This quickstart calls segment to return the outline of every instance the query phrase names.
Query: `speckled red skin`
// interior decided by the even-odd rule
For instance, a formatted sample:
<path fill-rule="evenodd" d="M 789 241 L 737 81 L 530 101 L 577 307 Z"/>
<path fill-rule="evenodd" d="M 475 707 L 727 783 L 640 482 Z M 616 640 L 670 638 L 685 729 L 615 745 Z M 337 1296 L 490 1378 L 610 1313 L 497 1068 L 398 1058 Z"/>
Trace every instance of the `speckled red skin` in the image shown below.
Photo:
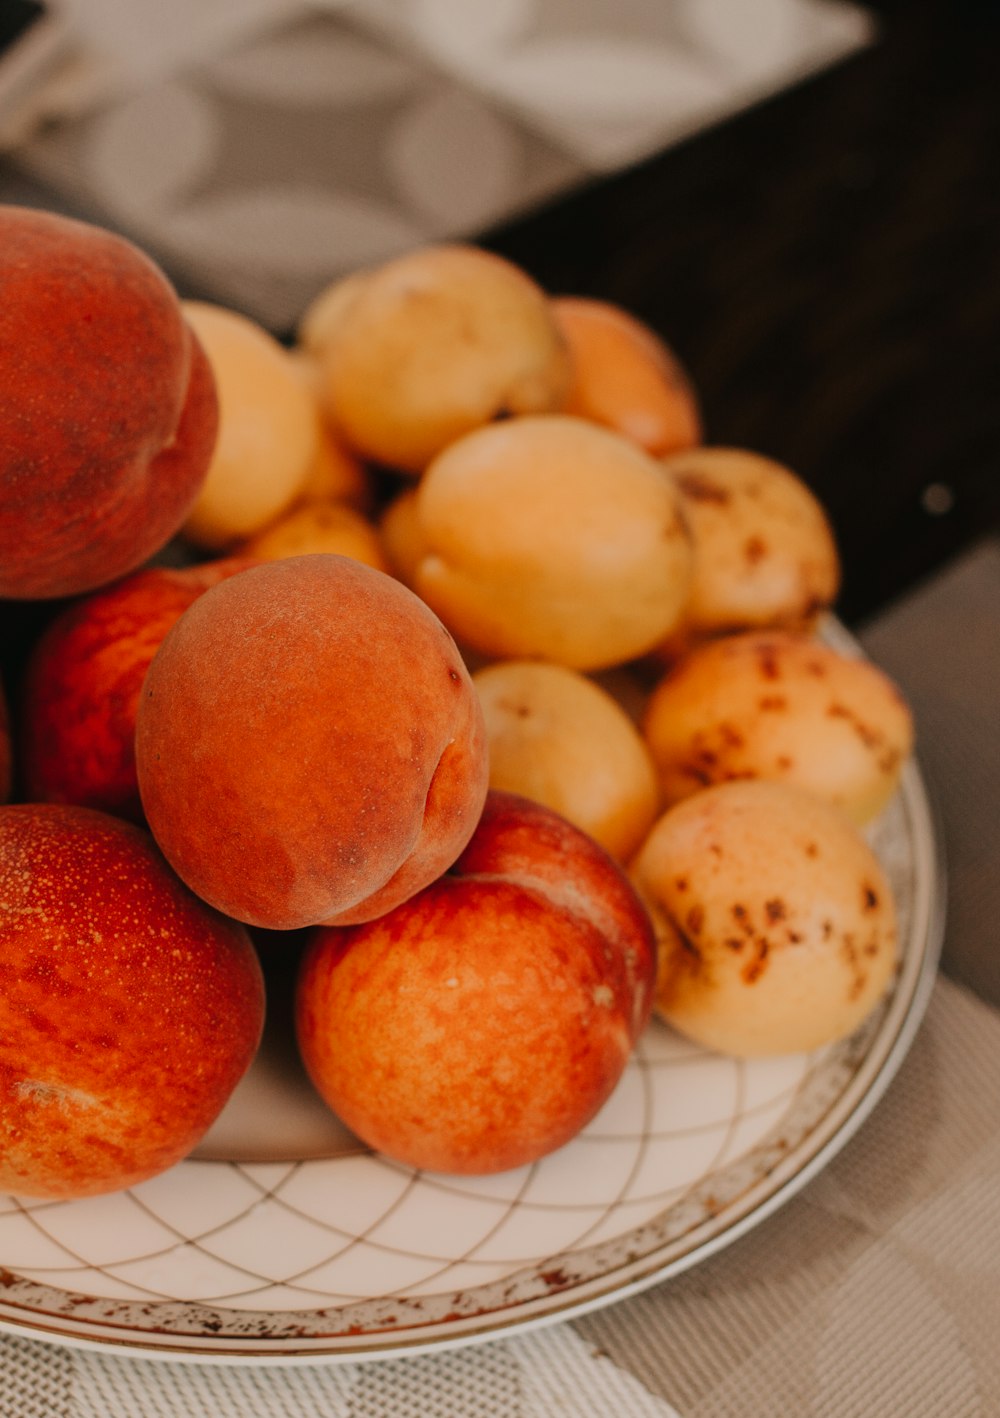
<path fill-rule="evenodd" d="M 69 1199 L 124 1188 L 159 1173 L 185 1156 L 210 1127 L 253 1058 L 263 1029 L 264 995 L 260 966 L 245 930 L 198 902 L 175 878 L 143 829 L 92 810 L 66 805 L 12 805 L 0 809 L 0 1192 Z"/>
<path fill-rule="evenodd" d="M 142 802 L 148 823 L 168 861 L 195 892 L 222 911 L 248 924 L 278 930 L 370 919 L 416 892 L 447 869 L 470 840 L 489 786 L 486 737 L 480 702 L 452 638 L 426 605 L 398 581 L 346 557 L 317 554 L 264 563 L 212 587 L 189 608 L 166 636 L 147 674 L 137 719 L 136 756 Z"/>
<path fill-rule="evenodd" d="M 155 567 L 134 573 L 113 585 L 72 602 L 51 621 L 29 656 L 22 685 L 18 736 L 23 795 L 27 800 L 75 803 L 143 822 L 134 751 L 136 713 L 145 675 L 157 649 L 176 620 L 207 588 L 255 563 L 236 557 L 180 568 Z"/>
<path fill-rule="evenodd" d="M 0 419 L 0 502 L 0 597 L 42 599 L 74 595 L 101 586 L 139 567 L 177 532 L 201 488 L 216 437 L 218 413 L 214 380 L 205 354 L 184 320 L 175 292 L 158 267 L 131 243 L 108 231 L 56 214 L 9 206 L 0 208 Z"/>
<path fill-rule="evenodd" d="M 300 1053 L 321 1096 L 346 1124 L 373 1148 L 399 1161 L 429 1170 L 470 1174 L 502 1171 L 534 1161 L 573 1139 L 610 1096 L 649 1017 L 655 969 L 653 935 L 647 913 L 618 865 L 591 839 L 549 810 L 510 794 L 491 792 L 479 828 L 451 872 L 385 916 L 361 926 L 316 930 L 303 959 L 297 989 L 296 1024 Z"/>

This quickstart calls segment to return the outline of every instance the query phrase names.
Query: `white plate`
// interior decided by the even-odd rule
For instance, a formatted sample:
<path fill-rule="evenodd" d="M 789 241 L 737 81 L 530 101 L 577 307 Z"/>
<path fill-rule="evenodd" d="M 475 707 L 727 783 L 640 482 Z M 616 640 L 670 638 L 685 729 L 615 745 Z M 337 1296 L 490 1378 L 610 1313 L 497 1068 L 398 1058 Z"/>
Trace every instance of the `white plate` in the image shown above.
<path fill-rule="evenodd" d="M 271 985 L 271 1026 L 259 1059 L 194 1157 L 133 1190 L 73 1203 L 0 1198 L 0 1328 L 42 1339 L 164 1358 L 259 1364 L 369 1360 L 489 1339 L 606 1305 L 676 1274 L 724 1247 L 783 1204 L 829 1160 L 871 1111 L 909 1047 L 931 991 L 940 947 L 944 893 L 939 846 L 919 770 L 910 764 L 897 797 L 868 834 L 894 885 L 901 918 L 902 966 L 890 997 L 851 1040 L 810 1055 L 738 1062 L 686 1044 L 659 1022 L 651 1025 L 613 1098 L 574 1142 L 538 1164 L 488 1178 L 459 1178 L 419 1173 L 371 1154 L 345 1132 L 312 1094 L 290 1048 L 280 978 Z M 834 626 L 833 640 L 853 643 Z"/>

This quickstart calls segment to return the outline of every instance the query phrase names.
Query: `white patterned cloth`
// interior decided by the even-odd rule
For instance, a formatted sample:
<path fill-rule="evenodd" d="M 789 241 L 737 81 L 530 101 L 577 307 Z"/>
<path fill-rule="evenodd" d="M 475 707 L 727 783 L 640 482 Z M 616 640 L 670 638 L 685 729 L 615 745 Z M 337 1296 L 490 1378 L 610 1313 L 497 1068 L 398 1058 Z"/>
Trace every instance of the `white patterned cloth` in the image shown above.
<path fill-rule="evenodd" d="M 467 0 L 257 0 L 64 0 L 90 54 L 38 96 L 36 117 L 50 120 L 13 148 L 17 162 L 107 224 L 124 230 L 200 293 L 240 309 L 280 332 L 294 324 L 313 295 L 338 274 L 430 240 L 473 235 L 597 175 L 628 165 L 840 58 L 871 38 L 867 12 L 838 0 L 502 0 L 471 6 Z"/>

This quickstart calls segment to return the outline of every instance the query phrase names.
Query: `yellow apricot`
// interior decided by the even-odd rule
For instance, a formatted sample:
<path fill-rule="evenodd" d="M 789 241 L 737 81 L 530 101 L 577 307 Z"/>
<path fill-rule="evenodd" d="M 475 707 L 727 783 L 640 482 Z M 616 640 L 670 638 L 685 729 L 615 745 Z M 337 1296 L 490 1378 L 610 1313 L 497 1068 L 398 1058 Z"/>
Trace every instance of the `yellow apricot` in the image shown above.
<path fill-rule="evenodd" d="M 657 816 L 660 805 L 656 771 L 649 750 L 630 718 L 607 692 L 578 671 L 545 662 L 509 660 L 484 667 L 472 675 L 483 708 L 489 748 L 491 787 L 518 793 L 553 809 L 587 832 L 617 858 L 625 862 L 641 844 Z"/>
<path fill-rule="evenodd" d="M 614 429 L 656 455 L 665 455 L 701 443 L 702 431 L 700 414 L 692 383 L 675 354 L 649 326 L 612 302 L 582 297 L 553 297 L 552 310 L 569 347 L 573 374 L 564 410 Z"/>
<path fill-rule="evenodd" d="M 343 300 L 335 301 L 333 319 L 316 317 L 319 335 L 307 333 L 324 366 L 326 403 L 339 433 L 358 455 L 404 471 L 419 473 L 435 455 L 461 435 L 500 417 L 559 408 L 569 380 L 569 358 L 545 294 L 529 276 L 510 262 L 476 247 L 445 244 L 418 249 L 366 273 Z"/>
<path fill-rule="evenodd" d="M 376 528 L 354 508 L 342 503 L 311 501 L 296 506 L 240 547 L 240 554 L 258 560 L 274 560 L 297 555 L 331 553 L 346 556 L 388 573 L 389 569 Z"/>
<path fill-rule="evenodd" d="M 453 443 L 430 465 L 417 489 L 415 508 L 422 550 L 414 572 L 414 586 L 461 643 L 488 657 L 541 658 L 587 671 L 625 662 L 652 649 L 673 630 L 686 600 L 691 569 L 691 549 L 675 486 L 653 458 L 621 435 L 566 414 L 516 418 L 478 430 Z"/>
<path fill-rule="evenodd" d="M 214 373 L 219 398 L 220 418 L 217 441 L 207 475 L 181 534 L 189 541 L 206 550 L 222 550 L 249 536 L 273 520 L 299 495 L 318 447 L 320 423 L 318 408 L 301 381 L 288 352 L 260 325 L 239 313 L 203 302 L 183 301 L 184 314 L 201 341 Z"/>
<path fill-rule="evenodd" d="M 840 562 L 834 535 L 824 508 L 802 479 L 782 464 L 754 452 L 724 447 L 699 447 L 665 458 L 661 463 L 678 488 L 696 553 L 690 595 L 677 640 L 663 648 L 671 659 L 691 644 L 719 634 L 754 628 L 810 629 L 821 611 L 832 604 L 840 585 Z"/>

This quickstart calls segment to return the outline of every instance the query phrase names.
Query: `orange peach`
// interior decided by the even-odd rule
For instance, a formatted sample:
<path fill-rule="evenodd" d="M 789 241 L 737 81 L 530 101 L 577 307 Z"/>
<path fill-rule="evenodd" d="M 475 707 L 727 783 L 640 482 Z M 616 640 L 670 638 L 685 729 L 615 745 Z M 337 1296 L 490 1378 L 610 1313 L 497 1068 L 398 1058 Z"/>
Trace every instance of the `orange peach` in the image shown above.
<path fill-rule="evenodd" d="M 895 791 L 914 740 L 913 717 L 897 686 L 872 662 L 840 652 L 807 635 L 778 631 L 760 631 L 720 638 L 695 648 L 677 662 L 653 690 L 646 706 L 642 729 L 657 766 L 666 803 L 676 802 L 707 785 L 736 778 L 762 777 L 797 784 L 826 798 L 860 825 L 877 816 Z"/>
<path fill-rule="evenodd" d="M 471 246 L 445 244 L 421 248 L 383 264 L 352 284 L 317 339 L 325 376 L 326 404 L 338 432 L 357 454 L 402 471 L 419 474 L 436 454 L 461 435 L 498 418 L 559 408 L 569 379 L 569 358 L 544 294 L 525 272 L 503 258 Z"/>
<path fill-rule="evenodd" d="M 0 1189 L 24 1196 L 71 1198 L 129 1187 L 168 1168 L 190 1152 L 218 1116 L 255 1054 L 263 1025 L 264 995 L 260 966 L 245 929 L 212 911 L 181 886 L 143 830 L 94 810 L 72 806 L 23 804 L 0 808 Z"/>
<path fill-rule="evenodd" d="M 182 568 L 150 567 L 67 605 L 54 617 L 29 653 L 20 690 L 19 739 L 25 794 L 29 800 L 75 803 L 142 821 L 134 749 L 136 715 L 145 673 L 168 630 L 188 606 L 209 587 L 252 564 L 246 560 L 231 558 Z"/>
<path fill-rule="evenodd" d="M 259 323 L 234 311 L 205 302 L 184 301 L 183 312 L 201 340 L 212 366 L 219 395 L 219 434 L 207 475 L 183 528 L 183 536 L 196 547 L 211 551 L 222 551 L 257 532 L 283 512 L 300 495 L 318 452 L 320 436 L 320 412 L 288 353 Z"/>
<path fill-rule="evenodd" d="M 203 483 L 216 436 L 217 404 L 211 367 L 183 316 L 176 294 L 158 267 L 128 241 L 108 231 L 55 214 L 9 206 L 0 208 L 0 362 L 0 426 L 4 430 L 0 457 L 0 597 L 24 599 L 62 597 L 88 591 L 134 570 L 162 547 L 181 526 Z"/>
<path fill-rule="evenodd" d="M 414 541 L 423 548 L 413 577 L 414 586 L 463 644 L 483 655 L 502 658 L 541 658 L 582 670 L 605 668 L 648 652 L 673 630 L 688 598 L 693 555 L 676 488 L 655 459 L 620 435 L 576 417 L 554 414 L 512 419 L 469 433 L 436 457 L 416 490 Z"/>
<path fill-rule="evenodd" d="M 514 795 L 491 792 L 477 832 L 451 871 L 382 918 L 346 929 L 318 929 L 303 961 L 297 992 L 297 1035 L 303 1060 L 320 1094 L 344 1122 L 372 1147 L 409 1165 L 454 1173 L 488 1173 L 525 1165 L 565 1144 L 583 1128 L 611 1094 L 649 1017 L 655 962 L 650 920 L 624 874 L 592 840 L 550 810 Z"/>
<path fill-rule="evenodd" d="M 484 712 L 489 747 L 491 787 L 516 793 L 547 805 L 586 832 L 619 860 L 627 860 L 646 836 L 661 806 L 657 774 L 648 746 L 623 708 L 597 683 L 577 671 L 542 661 L 500 661 L 475 671 L 472 678 Z"/>
<path fill-rule="evenodd" d="M 478 819 L 487 788 L 488 767 L 482 714 L 471 680 L 450 635 L 422 601 L 395 579 L 344 556 L 317 554 L 266 562 L 220 583 L 194 602 L 167 635 L 148 671 L 137 720 L 136 755 L 142 802 L 151 830 L 177 873 L 205 900 L 245 923 L 276 929 L 363 920 L 389 909 L 445 870 L 462 850 Z"/>
<path fill-rule="evenodd" d="M 573 375 L 563 411 L 586 418 L 616 430 L 655 455 L 666 455 L 701 443 L 701 418 L 692 383 L 675 354 L 651 327 L 613 302 L 583 297 L 564 296 L 552 298 L 552 310 L 569 348 Z"/>

